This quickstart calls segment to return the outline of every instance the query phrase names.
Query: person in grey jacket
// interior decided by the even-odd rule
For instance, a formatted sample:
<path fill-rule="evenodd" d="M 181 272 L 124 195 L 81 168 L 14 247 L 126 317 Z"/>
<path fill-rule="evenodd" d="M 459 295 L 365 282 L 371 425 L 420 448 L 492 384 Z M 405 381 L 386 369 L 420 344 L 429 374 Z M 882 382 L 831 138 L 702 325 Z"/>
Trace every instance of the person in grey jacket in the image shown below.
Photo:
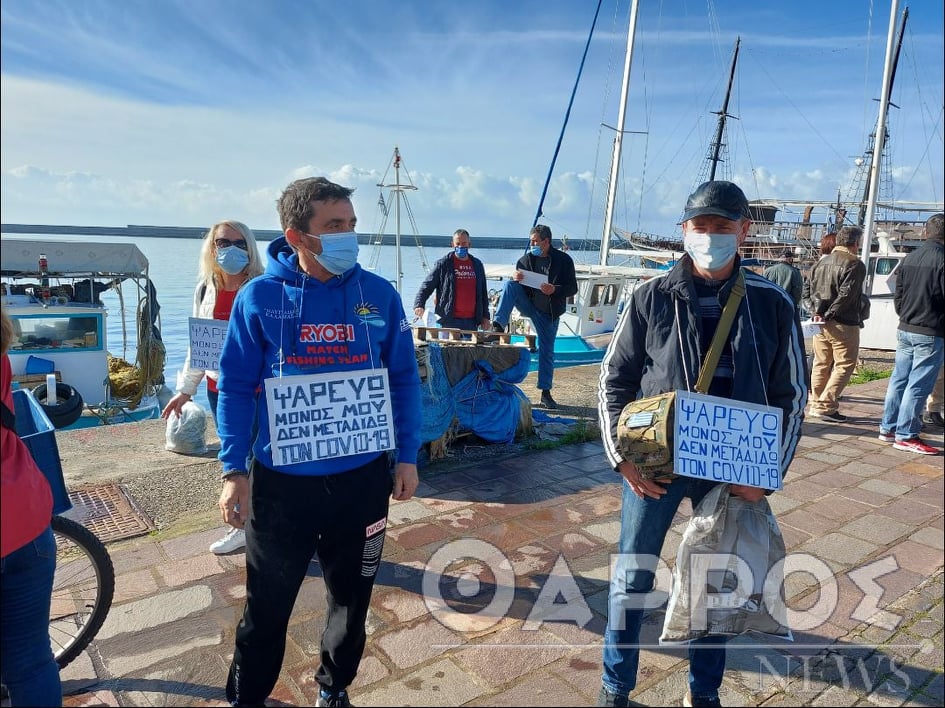
<path fill-rule="evenodd" d="M 433 269 L 421 285 L 414 302 L 414 312 L 417 317 L 423 316 L 426 302 L 432 293 L 436 293 L 434 309 L 441 327 L 475 330 L 479 327 L 487 331 L 490 327 L 488 294 L 484 267 L 481 261 L 469 254 L 471 242 L 469 234 L 465 229 L 457 229 L 452 238 L 453 250 L 437 261 Z"/>
<path fill-rule="evenodd" d="M 692 391 L 724 307 L 741 271 L 737 250 L 747 236 L 750 221 L 747 198 L 738 186 L 728 181 L 710 181 L 699 186 L 687 202 L 682 225 L 686 253 L 666 275 L 646 281 L 635 289 L 602 362 L 599 384 L 599 414 L 606 457 L 623 479 L 623 504 L 617 560 L 611 578 L 608 625 L 604 639 L 602 684 L 597 705 L 628 706 L 635 686 L 640 653 L 640 635 L 646 603 L 642 598 L 654 588 L 655 564 L 683 497 L 690 497 L 694 509 L 717 482 L 681 476 L 661 481 L 644 479 L 633 462 L 624 459 L 617 444 L 617 421 L 624 406 L 633 400 L 672 391 Z M 782 440 L 778 458 L 782 476 L 787 472 L 799 441 L 807 395 L 805 354 L 798 310 L 785 290 L 747 269 L 744 273 L 745 290 L 709 389 L 710 395 L 779 408 L 782 413 Z M 690 643 L 689 690 L 682 705 L 695 706 L 719 705 L 718 691 L 724 673 L 726 652 L 723 637 L 709 636 Z M 759 501 L 766 491 L 759 487 L 731 484 L 730 492 L 748 501 Z"/>

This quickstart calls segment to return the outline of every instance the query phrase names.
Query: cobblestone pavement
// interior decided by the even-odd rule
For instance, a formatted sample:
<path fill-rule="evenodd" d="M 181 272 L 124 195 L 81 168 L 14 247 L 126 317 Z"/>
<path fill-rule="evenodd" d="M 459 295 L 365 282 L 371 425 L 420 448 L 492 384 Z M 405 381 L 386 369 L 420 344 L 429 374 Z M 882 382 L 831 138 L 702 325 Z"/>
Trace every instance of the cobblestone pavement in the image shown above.
<path fill-rule="evenodd" d="M 604 460 L 600 443 L 592 442 L 477 462 L 445 472 L 426 470 L 416 498 L 392 505 L 386 547 L 369 620 L 369 641 L 351 697 L 355 705 L 550 706 L 594 705 L 599 686 L 610 557 L 619 532 L 620 484 Z M 875 439 L 886 381 L 877 381 L 848 388 L 842 408 L 851 420 L 841 425 L 809 421 L 783 491 L 770 497 L 790 553 L 816 556 L 825 574 L 791 573 L 784 584 L 790 607 L 798 612 L 793 643 L 743 635 L 733 640 L 721 696 L 723 705 L 943 705 L 943 458 L 902 453 Z M 221 529 L 205 528 L 174 537 L 161 534 L 110 544 L 117 575 L 115 604 L 92 648 L 62 672 L 67 705 L 225 705 L 222 690 L 244 597 L 244 555 L 213 556 L 207 549 Z M 314 705 L 317 689 L 312 677 L 324 618 L 324 588 L 319 566 L 314 561 L 295 606 L 282 673 L 268 705 Z M 688 666 L 682 649 L 657 645 L 664 612 L 658 608 L 647 619 L 636 700 L 649 705 L 682 705 Z M 690 512 L 685 501 L 665 544 L 663 559 L 671 566 Z M 941 433 L 925 437 L 941 449 Z"/>

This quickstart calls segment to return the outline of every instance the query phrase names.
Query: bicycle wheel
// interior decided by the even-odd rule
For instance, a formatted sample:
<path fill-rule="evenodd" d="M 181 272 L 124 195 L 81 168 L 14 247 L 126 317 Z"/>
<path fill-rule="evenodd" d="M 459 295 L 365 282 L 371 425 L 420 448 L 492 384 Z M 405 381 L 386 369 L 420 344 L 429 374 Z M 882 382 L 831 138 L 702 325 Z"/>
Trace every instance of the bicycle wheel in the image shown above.
<path fill-rule="evenodd" d="M 52 648 L 59 667 L 63 668 L 76 658 L 88 645 L 101 627 L 111 606 L 114 590 L 114 568 L 105 546 L 93 533 L 77 522 L 55 515 L 51 521 L 58 549 L 50 612 L 49 631 Z"/>

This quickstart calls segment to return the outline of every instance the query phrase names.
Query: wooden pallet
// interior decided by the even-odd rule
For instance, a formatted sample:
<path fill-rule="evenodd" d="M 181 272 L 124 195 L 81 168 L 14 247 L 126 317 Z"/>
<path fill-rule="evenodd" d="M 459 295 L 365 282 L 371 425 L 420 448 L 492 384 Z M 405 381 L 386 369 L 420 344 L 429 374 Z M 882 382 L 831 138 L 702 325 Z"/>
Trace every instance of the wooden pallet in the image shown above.
<path fill-rule="evenodd" d="M 536 347 L 537 335 L 533 334 L 517 335 L 524 338 L 524 342 L 511 342 L 512 334 L 507 332 L 502 333 L 485 331 L 419 326 L 413 327 L 415 339 L 422 342 L 429 341 L 435 341 L 442 344 L 458 343 L 471 344 L 500 344 L 518 346 L 525 346 L 534 351 Z"/>

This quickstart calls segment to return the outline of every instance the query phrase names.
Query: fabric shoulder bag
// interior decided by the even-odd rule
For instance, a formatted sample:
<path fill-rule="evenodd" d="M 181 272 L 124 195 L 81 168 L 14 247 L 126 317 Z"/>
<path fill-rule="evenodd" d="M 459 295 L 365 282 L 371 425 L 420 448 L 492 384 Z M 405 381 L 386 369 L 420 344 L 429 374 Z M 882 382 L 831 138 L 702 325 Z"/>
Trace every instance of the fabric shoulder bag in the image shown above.
<path fill-rule="evenodd" d="M 644 480 L 660 479 L 667 480 L 674 476 L 674 442 L 673 435 L 676 392 L 674 391 L 631 401 L 623 409 L 617 422 L 617 447 L 623 459 L 633 463 Z M 700 393 L 708 393 L 716 368 L 736 314 L 740 302 L 745 293 L 744 274 L 740 271 L 727 301 L 694 389 Z"/>

